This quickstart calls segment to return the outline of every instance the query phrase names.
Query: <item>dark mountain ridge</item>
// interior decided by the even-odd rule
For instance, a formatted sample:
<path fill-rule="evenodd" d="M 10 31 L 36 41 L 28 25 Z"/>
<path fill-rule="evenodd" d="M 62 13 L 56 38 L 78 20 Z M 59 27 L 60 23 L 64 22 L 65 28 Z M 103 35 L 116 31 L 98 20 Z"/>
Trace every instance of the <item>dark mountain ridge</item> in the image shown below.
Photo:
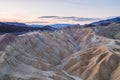
<path fill-rule="evenodd" d="M 14 21 L 12 25 L 12 22 L 10 23 L 11 22 L 7 23 L 0 22 L 0 33 L 10 33 L 23 32 L 34 31 L 38 30 L 43 31 L 47 30 L 45 31 L 53 31 L 57 29 L 50 26 L 38 27 L 31 27 L 23 23 L 14 23 Z"/>
<path fill-rule="evenodd" d="M 112 23 L 120 23 L 120 17 L 115 17 L 117 18 L 114 18 L 103 20 L 96 22 L 94 22 L 89 24 L 83 25 L 86 27 L 90 27 L 103 26 L 107 26 Z"/>

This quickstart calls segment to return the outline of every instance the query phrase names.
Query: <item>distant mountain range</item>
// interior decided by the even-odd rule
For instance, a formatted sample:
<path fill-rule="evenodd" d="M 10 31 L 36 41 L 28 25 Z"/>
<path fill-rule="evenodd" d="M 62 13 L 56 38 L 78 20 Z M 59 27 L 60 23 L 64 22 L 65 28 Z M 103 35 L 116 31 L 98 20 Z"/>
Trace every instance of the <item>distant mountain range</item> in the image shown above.
<path fill-rule="evenodd" d="M 59 28 L 70 27 L 76 24 L 50 24 L 52 25 L 48 25 L 54 28 Z M 33 25 L 29 25 L 27 26 L 34 27 L 44 27 L 46 25 L 42 25 L 34 24 Z"/>
<path fill-rule="evenodd" d="M 12 22 L 1 22 L 2 24 L 9 25 L 20 26 L 24 26 L 22 27 L 27 26 L 29 26 L 24 23 Z"/>
<path fill-rule="evenodd" d="M 48 31 L 52 31 L 57 30 L 57 29 L 50 26 L 38 27 L 32 27 L 23 23 L 11 22 L 0 22 L 0 33 L 12 33 L 25 32 L 38 30 L 43 31 L 47 30 Z"/>
<path fill-rule="evenodd" d="M 19 32 L 25 32 L 37 30 L 44 31 L 45 30 L 50 31 L 54 31 L 61 28 L 72 27 L 73 27 L 77 24 L 59 24 L 45 25 L 36 25 L 38 24 L 34 25 L 29 25 L 24 23 L 12 22 L 0 22 L 0 33 L 11 33 L 16 32 L 14 33 Z M 105 20 L 97 21 L 99 22 L 94 22 L 90 24 L 82 25 L 85 27 L 91 27 L 100 26 L 104 26 L 108 25 L 112 23 L 120 23 L 120 17 L 118 17 L 114 18 Z M 79 26 L 81 27 L 80 24 Z"/>

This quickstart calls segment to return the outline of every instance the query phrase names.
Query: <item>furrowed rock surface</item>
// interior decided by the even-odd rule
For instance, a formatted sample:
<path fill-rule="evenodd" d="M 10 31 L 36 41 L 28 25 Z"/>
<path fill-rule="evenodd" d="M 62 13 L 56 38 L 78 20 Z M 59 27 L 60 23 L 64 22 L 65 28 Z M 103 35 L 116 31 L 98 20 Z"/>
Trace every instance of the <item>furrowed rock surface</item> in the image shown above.
<path fill-rule="evenodd" d="M 77 45 L 74 40 L 72 36 L 67 33 L 67 32 L 65 33 L 62 31 L 58 32 L 53 32 L 55 33 L 49 32 L 32 32 L 21 35 L 16 36 L 12 42 L 5 46 L 5 49 L 2 49 L 0 53 L 0 79 L 5 80 L 9 79 L 10 80 L 16 80 L 20 79 L 29 80 L 50 80 L 75 80 L 75 79 L 67 75 L 62 71 L 61 70 L 56 68 L 56 65 L 61 64 L 61 60 L 68 56 L 68 55 L 72 54 L 77 51 L 78 46 Z M 4 39 L 3 42 L 6 42 Z"/>
<path fill-rule="evenodd" d="M 109 47 L 104 45 L 100 45 L 100 46 L 93 47 L 85 50 L 86 51 L 82 51 L 75 53 L 68 57 L 63 60 L 63 64 L 61 66 L 64 70 L 73 75 L 79 76 L 84 80 L 117 80 L 117 79 L 119 80 L 120 78 L 116 77 L 120 75 L 116 73 L 119 73 L 119 65 L 120 61 L 119 60 L 120 58 L 119 51 L 115 50 L 117 49 L 120 50 L 120 48 L 111 48 L 109 45 Z"/>
<path fill-rule="evenodd" d="M 102 36 L 104 35 L 98 36 L 97 34 L 93 28 L 65 28 L 67 29 L 63 29 L 53 32 L 48 32 L 46 31 L 42 32 L 40 31 L 30 32 L 20 35 L 13 35 L 9 34 L 0 36 L 0 43 L 1 41 L 0 48 L 0 80 L 119 80 L 120 72 L 119 74 L 120 64 L 120 42 L 119 40 L 111 39 L 104 37 Z"/>

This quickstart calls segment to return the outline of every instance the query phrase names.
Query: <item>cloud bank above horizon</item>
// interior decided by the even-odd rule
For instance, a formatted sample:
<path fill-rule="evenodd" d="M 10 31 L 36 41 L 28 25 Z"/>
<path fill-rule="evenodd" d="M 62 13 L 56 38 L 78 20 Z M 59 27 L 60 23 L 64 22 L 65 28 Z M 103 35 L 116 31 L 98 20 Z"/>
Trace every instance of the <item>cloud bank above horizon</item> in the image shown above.
<path fill-rule="evenodd" d="M 57 16 L 40 16 L 42 17 L 37 17 L 41 19 L 41 18 L 48 19 L 56 19 L 67 20 L 78 21 L 82 21 L 80 22 L 85 21 L 89 21 L 100 20 L 100 18 L 85 18 L 81 17 L 69 16 L 63 16 L 65 17 Z"/>
<path fill-rule="evenodd" d="M 44 24 L 57 23 L 65 23 L 68 24 L 66 23 L 77 24 L 86 23 L 90 22 L 88 23 L 96 21 L 101 20 L 101 18 L 87 18 L 72 16 L 41 16 L 37 18 L 39 19 L 36 21 L 27 22 L 27 23 L 40 24 L 40 23 Z"/>

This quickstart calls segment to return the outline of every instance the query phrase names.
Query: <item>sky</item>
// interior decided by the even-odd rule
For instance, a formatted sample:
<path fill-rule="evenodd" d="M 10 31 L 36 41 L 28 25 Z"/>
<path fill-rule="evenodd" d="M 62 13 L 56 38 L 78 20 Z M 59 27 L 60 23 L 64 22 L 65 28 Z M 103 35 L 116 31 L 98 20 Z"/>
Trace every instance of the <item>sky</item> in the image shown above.
<path fill-rule="evenodd" d="M 111 17 L 120 16 L 120 0 L 0 0 L 0 21 L 10 21 L 19 22 L 23 22 L 31 24 L 48 24 L 61 23 L 82 24 L 83 24 L 96 21 L 99 20 Z"/>

